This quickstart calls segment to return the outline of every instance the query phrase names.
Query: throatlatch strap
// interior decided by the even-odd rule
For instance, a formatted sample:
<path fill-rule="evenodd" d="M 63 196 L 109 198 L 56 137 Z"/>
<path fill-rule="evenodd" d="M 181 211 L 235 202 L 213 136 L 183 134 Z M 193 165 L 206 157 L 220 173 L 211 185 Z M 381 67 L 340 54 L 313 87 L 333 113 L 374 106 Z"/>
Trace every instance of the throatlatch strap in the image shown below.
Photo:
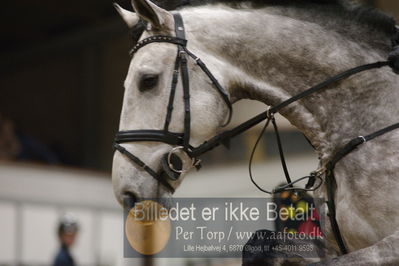
<path fill-rule="evenodd" d="M 229 98 L 228 94 L 211 72 L 208 68 L 203 61 L 194 54 L 187 49 L 185 49 L 188 55 L 195 60 L 197 64 L 208 77 L 209 78 L 228 107 L 229 111 L 228 119 L 226 121 L 223 126 L 225 126 L 230 123 L 232 117 L 233 111 L 232 105 Z"/>

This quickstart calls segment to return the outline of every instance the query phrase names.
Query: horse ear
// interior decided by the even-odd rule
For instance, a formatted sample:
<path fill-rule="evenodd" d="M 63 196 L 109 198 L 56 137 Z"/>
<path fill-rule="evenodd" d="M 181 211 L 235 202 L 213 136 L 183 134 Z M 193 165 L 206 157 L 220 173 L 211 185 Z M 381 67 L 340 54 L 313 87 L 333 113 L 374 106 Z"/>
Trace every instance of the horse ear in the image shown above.
<path fill-rule="evenodd" d="M 133 28 L 138 23 L 140 19 L 138 15 L 135 13 L 124 9 L 116 3 L 113 4 L 115 8 L 120 15 L 128 26 L 129 28 Z"/>
<path fill-rule="evenodd" d="M 153 3 L 149 0 L 132 0 L 132 4 L 134 8 L 134 9 L 140 17 L 144 20 L 148 22 L 156 29 L 161 29 L 168 28 L 168 22 L 169 24 L 172 20 L 172 15 L 167 11 L 159 7 Z"/>

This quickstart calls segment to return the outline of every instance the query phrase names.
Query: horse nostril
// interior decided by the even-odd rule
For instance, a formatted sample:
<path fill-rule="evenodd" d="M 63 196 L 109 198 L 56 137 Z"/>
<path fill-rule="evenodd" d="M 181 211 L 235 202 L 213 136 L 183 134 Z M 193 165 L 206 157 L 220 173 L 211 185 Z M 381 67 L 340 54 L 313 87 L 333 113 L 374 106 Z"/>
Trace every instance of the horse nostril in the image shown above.
<path fill-rule="evenodd" d="M 130 192 L 124 192 L 122 198 L 123 202 L 123 206 L 128 210 L 129 210 L 135 206 L 135 204 L 137 201 L 138 200 L 134 193 Z"/>

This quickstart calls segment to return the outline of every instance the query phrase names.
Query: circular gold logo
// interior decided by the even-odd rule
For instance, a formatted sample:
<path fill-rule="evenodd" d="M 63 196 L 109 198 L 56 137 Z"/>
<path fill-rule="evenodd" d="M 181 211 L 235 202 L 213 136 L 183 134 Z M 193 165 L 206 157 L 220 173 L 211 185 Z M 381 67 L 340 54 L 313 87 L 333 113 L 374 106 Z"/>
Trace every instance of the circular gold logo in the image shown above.
<path fill-rule="evenodd" d="M 132 248 L 144 255 L 153 255 L 162 251 L 166 245 L 169 239 L 171 230 L 171 223 L 168 214 L 168 210 L 157 202 L 150 200 L 147 200 L 136 203 L 135 206 L 129 212 L 125 225 L 125 233 L 128 241 Z"/>

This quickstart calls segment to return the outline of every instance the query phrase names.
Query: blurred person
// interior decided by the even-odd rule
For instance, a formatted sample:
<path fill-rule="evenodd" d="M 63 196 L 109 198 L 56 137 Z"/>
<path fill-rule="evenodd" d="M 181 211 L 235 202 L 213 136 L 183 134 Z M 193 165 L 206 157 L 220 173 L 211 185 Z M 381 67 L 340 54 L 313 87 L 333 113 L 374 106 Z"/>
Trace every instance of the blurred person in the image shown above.
<path fill-rule="evenodd" d="M 14 126 L 13 122 L 10 120 L 6 118 L 0 113 L 0 160 L 12 160 L 17 157 L 21 149 L 19 140 L 18 139 L 15 133 Z"/>
<path fill-rule="evenodd" d="M 57 164 L 61 163 L 58 155 L 54 152 L 46 145 L 35 138 L 20 131 L 16 128 L 12 120 L 9 119 L 0 113 L 0 160 L 13 161 L 31 161 L 42 162 L 50 164 Z"/>
<path fill-rule="evenodd" d="M 74 245 L 79 228 L 78 224 L 76 220 L 72 215 L 66 213 L 61 219 L 58 228 L 58 236 L 60 244 L 60 248 L 53 262 L 53 266 L 76 266 L 75 262 L 70 252 L 70 248 Z"/>

